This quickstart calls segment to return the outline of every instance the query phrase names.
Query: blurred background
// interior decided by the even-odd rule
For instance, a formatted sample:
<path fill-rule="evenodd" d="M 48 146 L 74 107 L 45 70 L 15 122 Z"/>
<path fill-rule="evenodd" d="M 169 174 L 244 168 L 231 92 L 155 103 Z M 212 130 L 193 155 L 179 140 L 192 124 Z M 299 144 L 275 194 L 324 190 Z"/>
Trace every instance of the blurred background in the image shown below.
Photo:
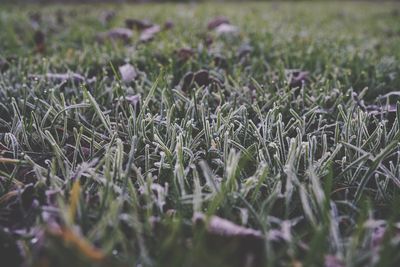
<path fill-rule="evenodd" d="M 174 2 L 191 3 L 202 2 L 288 2 L 292 1 L 297 2 L 301 1 L 306 2 L 302 0 L 249 0 L 192 0 L 0 0 L 0 3 L 44 3 L 48 4 L 55 3 L 150 3 L 155 2 L 153 3 Z M 307 0 L 307 2 L 314 1 L 318 1 L 333 2 L 328 0 Z M 377 1 L 381 2 L 385 0 L 367 0 L 368 1 Z M 361 2 L 365 0 L 358 0 Z M 400 0 L 393 0 L 396 1 L 400 1 Z M 347 0 L 342 0 L 345 1 Z"/>
<path fill-rule="evenodd" d="M 249 0 L 190 0 L 0 0 L 0 4 L 3 3 L 23 3 L 21 4 L 30 3 L 40 4 L 63 3 L 161 3 L 166 2 L 164 3 L 171 2 L 191 3 L 204 2 L 343 2 L 347 0 L 338 0 L 334 1 L 326 0 Z M 400 0 L 352 0 L 359 2 L 400 2 Z"/>

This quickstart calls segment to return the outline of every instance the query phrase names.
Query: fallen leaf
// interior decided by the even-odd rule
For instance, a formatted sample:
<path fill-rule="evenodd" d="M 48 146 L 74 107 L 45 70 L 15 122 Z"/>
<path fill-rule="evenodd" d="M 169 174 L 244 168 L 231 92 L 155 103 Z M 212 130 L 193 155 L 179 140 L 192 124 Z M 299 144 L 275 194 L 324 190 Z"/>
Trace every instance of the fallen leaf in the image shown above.
<path fill-rule="evenodd" d="M 256 230 L 238 225 L 232 222 L 217 216 L 212 216 L 208 218 L 202 213 L 195 213 L 193 217 L 193 222 L 195 227 L 205 229 L 205 234 L 206 246 L 209 253 L 217 253 L 221 247 L 225 247 L 225 257 L 230 266 L 249 266 L 253 267 L 264 266 L 264 250 L 265 252 L 264 243 L 265 245 L 264 237 L 261 231 Z"/>
<path fill-rule="evenodd" d="M 235 35 L 239 33 L 239 29 L 235 26 L 228 24 L 221 24 L 215 28 L 215 32 L 219 35 Z"/>
<path fill-rule="evenodd" d="M 239 59 L 249 54 L 253 51 L 253 47 L 248 44 L 244 44 L 240 46 L 237 52 L 237 56 Z"/>
<path fill-rule="evenodd" d="M 133 107 L 136 114 L 137 112 L 137 115 L 140 111 L 141 105 L 141 95 L 139 94 L 134 95 L 122 96 L 117 99 L 120 103 L 127 103 Z"/>
<path fill-rule="evenodd" d="M 139 38 L 141 42 L 147 42 L 153 39 L 155 35 L 161 31 L 161 29 L 159 25 L 155 25 L 142 31 L 141 35 L 140 33 L 140 38 Z"/>
<path fill-rule="evenodd" d="M 45 51 L 45 34 L 40 30 L 36 30 L 34 34 L 34 40 L 36 48 L 36 51 L 40 53 L 44 53 Z"/>
<path fill-rule="evenodd" d="M 184 62 L 188 60 L 195 54 L 193 50 L 194 49 L 188 48 L 181 48 L 176 51 L 176 54 L 179 61 L 184 61 Z"/>
<path fill-rule="evenodd" d="M 333 255 L 326 255 L 324 261 L 324 266 L 327 267 L 343 267 L 345 266 L 343 262 L 340 259 Z"/>
<path fill-rule="evenodd" d="M 261 231 L 252 229 L 240 226 L 232 222 L 217 216 L 212 216 L 207 220 L 204 214 L 200 213 L 196 213 L 193 219 L 195 223 L 207 222 L 207 230 L 209 233 L 224 236 L 236 236 L 249 237 L 253 238 L 257 240 L 263 240 L 264 237 Z"/>
<path fill-rule="evenodd" d="M 131 19 L 127 19 L 126 18 L 125 23 L 126 28 L 133 29 L 140 31 L 142 31 L 146 29 L 150 28 L 154 26 L 150 21 L 146 20 Z"/>
<path fill-rule="evenodd" d="M 225 17 L 221 16 L 219 16 L 212 19 L 212 20 L 208 22 L 207 28 L 210 30 L 212 30 L 223 24 L 230 24 L 229 20 Z"/>
<path fill-rule="evenodd" d="M 85 77 L 79 74 L 75 73 L 48 73 L 44 76 L 48 79 L 51 80 L 58 82 L 61 82 L 66 81 L 70 79 L 77 83 L 86 81 L 85 80 Z"/>
<path fill-rule="evenodd" d="M 141 100 L 141 96 L 138 94 L 136 95 L 126 96 L 125 99 L 129 101 L 131 105 L 135 106 L 135 107 L 140 105 Z"/>
<path fill-rule="evenodd" d="M 181 90 L 187 93 L 189 89 L 195 85 L 202 87 L 210 86 L 211 84 L 211 89 L 213 90 L 219 87 L 222 87 L 222 84 L 220 80 L 216 77 L 210 76 L 209 70 L 205 70 L 203 69 L 196 72 L 195 73 L 191 72 L 186 73 L 182 79 L 181 86 Z"/>
<path fill-rule="evenodd" d="M 193 72 L 189 72 L 185 74 L 182 80 L 181 89 L 182 91 L 186 92 L 190 89 L 190 85 L 191 86 L 193 82 L 194 74 Z"/>
<path fill-rule="evenodd" d="M 169 20 L 168 20 L 164 23 L 163 28 L 165 30 L 169 30 L 173 28 L 174 26 L 174 25 L 173 21 Z"/>
<path fill-rule="evenodd" d="M 209 72 L 206 70 L 199 70 L 194 74 L 194 78 L 193 80 L 197 85 L 201 87 L 202 86 L 206 86 L 210 83 L 210 79 Z"/>
<path fill-rule="evenodd" d="M 228 67 L 228 63 L 225 57 L 224 57 L 220 55 L 216 55 L 214 58 L 214 64 L 218 67 L 223 69 L 227 69 Z"/>
<path fill-rule="evenodd" d="M 309 81 L 309 73 L 308 71 L 294 70 L 288 70 L 286 73 L 287 78 L 289 83 L 289 86 L 292 88 L 300 87 L 304 84 Z"/>
<path fill-rule="evenodd" d="M 397 111 L 397 105 L 395 104 L 389 104 L 385 106 L 371 105 L 365 106 L 366 111 L 370 114 L 373 115 L 378 115 L 388 113 L 396 113 Z"/>
<path fill-rule="evenodd" d="M 116 40 L 121 40 L 125 42 L 127 42 L 131 39 L 133 34 L 131 29 L 125 28 L 115 28 L 111 30 L 110 30 L 107 32 L 101 33 L 97 35 L 97 40 L 100 41 L 104 41 L 105 39 Z"/>
<path fill-rule="evenodd" d="M 121 78 L 123 82 L 128 83 L 136 79 L 137 75 L 138 75 L 136 69 L 130 64 L 126 64 L 119 67 L 119 71 L 121 75 Z"/>

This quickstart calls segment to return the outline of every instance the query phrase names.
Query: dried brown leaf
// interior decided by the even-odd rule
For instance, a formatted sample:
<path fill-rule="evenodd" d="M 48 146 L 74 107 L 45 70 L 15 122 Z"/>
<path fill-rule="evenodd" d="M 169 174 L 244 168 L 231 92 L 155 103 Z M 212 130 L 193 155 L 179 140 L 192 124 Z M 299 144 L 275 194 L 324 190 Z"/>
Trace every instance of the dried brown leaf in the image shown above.
<path fill-rule="evenodd" d="M 154 25 L 153 23 L 147 20 L 130 19 L 126 19 L 125 22 L 125 24 L 126 28 L 133 29 L 140 31 L 142 31 L 149 28 L 153 27 Z"/>
<path fill-rule="evenodd" d="M 133 34 L 131 29 L 126 28 L 115 28 L 111 30 L 110 30 L 107 32 L 101 33 L 97 35 L 97 40 L 101 42 L 107 39 L 112 40 L 121 40 L 125 42 L 127 42 L 131 39 Z"/>
<path fill-rule="evenodd" d="M 205 215 L 201 213 L 195 213 L 193 219 L 194 225 L 197 227 L 204 227 L 207 248 L 209 253 L 217 253 L 221 247 L 224 247 L 224 251 L 226 258 L 226 263 L 232 266 L 249 266 L 253 267 L 264 266 L 264 236 L 260 231 L 238 225 L 232 222 L 217 216 L 212 216 L 207 219 Z"/>
<path fill-rule="evenodd" d="M 219 16 L 212 19 L 212 20 L 208 22 L 207 28 L 210 30 L 212 30 L 223 24 L 230 24 L 229 20 L 225 17 L 223 16 Z"/>
<path fill-rule="evenodd" d="M 45 34 L 40 30 L 36 30 L 34 34 L 34 40 L 36 48 L 36 51 L 40 53 L 44 53 L 45 51 Z"/>
<path fill-rule="evenodd" d="M 193 72 L 189 72 L 185 74 L 182 80 L 182 84 L 181 87 L 182 91 L 186 92 L 190 89 L 190 85 L 191 86 L 193 82 L 194 74 Z"/>
<path fill-rule="evenodd" d="M 304 84 L 310 81 L 309 74 L 311 74 L 307 71 L 297 70 L 289 70 L 288 69 L 287 74 L 289 85 L 292 88 L 300 87 Z"/>
<path fill-rule="evenodd" d="M 180 48 L 175 52 L 178 60 L 181 61 L 186 61 L 190 59 L 195 53 L 193 49 L 189 48 Z"/>
<path fill-rule="evenodd" d="M 163 26 L 164 31 L 165 30 L 169 30 L 173 28 L 174 28 L 175 25 L 173 21 L 172 20 L 169 20 L 165 21 L 165 22 Z"/>
<path fill-rule="evenodd" d="M 193 80 L 197 85 L 201 87 L 202 86 L 206 86 L 210 83 L 210 79 L 209 72 L 206 70 L 198 70 L 194 75 L 194 80 Z"/>

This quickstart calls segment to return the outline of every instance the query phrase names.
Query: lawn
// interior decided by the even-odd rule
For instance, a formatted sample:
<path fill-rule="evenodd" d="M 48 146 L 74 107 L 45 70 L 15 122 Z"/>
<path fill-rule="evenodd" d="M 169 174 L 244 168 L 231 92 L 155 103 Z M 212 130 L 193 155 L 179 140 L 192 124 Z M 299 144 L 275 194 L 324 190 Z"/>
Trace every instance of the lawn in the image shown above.
<path fill-rule="evenodd" d="M 2 266 L 136 266 L 178 266 L 247 267 L 272 266 L 399 266 L 400 256 L 400 103 L 400 4 L 369 2 L 261 2 L 253 3 L 152 4 L 130 5 L 0 5 L 0 258 Z"/>

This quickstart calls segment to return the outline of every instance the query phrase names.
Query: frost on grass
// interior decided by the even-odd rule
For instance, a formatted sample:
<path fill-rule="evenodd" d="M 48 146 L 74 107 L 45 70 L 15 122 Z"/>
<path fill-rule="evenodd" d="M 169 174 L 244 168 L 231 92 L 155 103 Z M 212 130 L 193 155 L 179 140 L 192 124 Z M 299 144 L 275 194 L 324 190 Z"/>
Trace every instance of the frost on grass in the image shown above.
<path fill-rule="evenodd" d="M 76 7 L 72 5 L 58 8 L 26 6 L 1 8 L 0 55 L 0 259 L 12 266 L 200 266 L 237 267 L 286 266 L 398 266 L 400 177 L 400 104 L 400 64 L 396 4 L 376 5 L 364 2 L 363 6 L 347 3 L 302 3 L 270 3 L 175 5 L 170 4 Z"/>

